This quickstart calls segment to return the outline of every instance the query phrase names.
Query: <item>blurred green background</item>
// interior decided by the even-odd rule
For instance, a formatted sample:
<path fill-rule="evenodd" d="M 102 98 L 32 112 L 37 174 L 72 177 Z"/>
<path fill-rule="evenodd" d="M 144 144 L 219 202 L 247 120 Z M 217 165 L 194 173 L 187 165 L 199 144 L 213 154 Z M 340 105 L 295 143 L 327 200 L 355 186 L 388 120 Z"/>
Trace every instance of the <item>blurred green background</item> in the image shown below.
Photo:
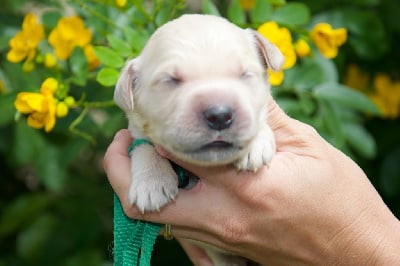
<path fill-rule="evenodd" d="M 197 12 L 222 15 L 242 27 L 258 28 L 262 23 L 272 20 L 289 29 L 294 40 L 302 37 L 310 44 L 312 52 L 307 58 L 298 58 L 295 66 L 287 70 L 282 84 L 273 88 L 273 93 L 280 105 L 292 116 L 314 126 L 320 134 L 359 163 L 395 215 L 400 218 L 400 54 L 397 48 L 400 38 L 400 24 L 398 18 L 400 7 L 398 0 L 369 0 L 339 1 L 319 0 L 289 1 L 282 0 L 232 1 L 155 1 L 72 0 L 56 1 L 2 0 L 0 12 L 0 265 L 112 265 L 112 228 L 113 192 L 108 183 L 102 167 L 103 155 L 115 132 L 127 126 L 123 113 L 110 103 L 116 78 L 125 60 L 138 54 L 149 36 L 158 26 L 181 14 Z M 82 47 L 75 47 L 67 60 L 57 60 L 57 66 L 48 67 L 43 64 L 45 53 L 53 53 L 53 48 L 44 40 L 38 45 L 35 59 L 12 62 L 6 59 L 10 48 L 9 42 L 21 29 L 24 17 L 30 11 L 39 17 L 47 37 L 62 17 L 78 15 L 92 34 L 91 43 L 99 63 L 92 69 L 86 61 Z M 60 101 L 71 95 L 78 103 L 70 107 L 66 117 L 56 119 L 56 126 L 49 133 L 27 126 L 26 115 L 18 114 L 13 104 L 19 92 L 37 92 L 46 77 L 56 77 L 65 90 L 57 95 Z M 307 34 L 317 22 L 327 22 L 335 28 L 346 27 L 348 34 L 347 41 L 334 59 L 323 58 Z M 153 260 L 153 265 L 191 265 L 176 242 L 161 240 L 157 242 Z"/>

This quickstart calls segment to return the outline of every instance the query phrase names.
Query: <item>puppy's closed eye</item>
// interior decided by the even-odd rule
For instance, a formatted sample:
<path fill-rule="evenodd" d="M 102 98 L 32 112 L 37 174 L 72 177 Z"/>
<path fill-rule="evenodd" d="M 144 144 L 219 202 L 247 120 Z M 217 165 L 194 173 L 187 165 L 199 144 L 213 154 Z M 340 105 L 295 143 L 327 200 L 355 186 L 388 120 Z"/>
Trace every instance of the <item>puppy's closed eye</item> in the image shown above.
<path fill-rule="evenodd" d="M 245 80 L 253 78 L 255 75 L 255 73 L 247 70 L 245 71 L 244 71 L 240 74 L 240 78 L 243 80 Z"/>
<path fill-rule="evenodd" d="M 171 85 L 177 86 L 181 85 L 181 84 L 183 81 L 183 79 L 179 77 L 174 76 L 170 76 L 168 77 L 163 81 Z"/>
<path fill-rule="evenodd" d="M 170 87 L 177 87 L 181 85 L 184 81 L 182 77 L 179 75 L 171 74 L 167 74 L 167 73 L 163 75 L 161 76 L 163 77 L 159 78 L 158 82 L 160 85 L 164 85 Z"/>

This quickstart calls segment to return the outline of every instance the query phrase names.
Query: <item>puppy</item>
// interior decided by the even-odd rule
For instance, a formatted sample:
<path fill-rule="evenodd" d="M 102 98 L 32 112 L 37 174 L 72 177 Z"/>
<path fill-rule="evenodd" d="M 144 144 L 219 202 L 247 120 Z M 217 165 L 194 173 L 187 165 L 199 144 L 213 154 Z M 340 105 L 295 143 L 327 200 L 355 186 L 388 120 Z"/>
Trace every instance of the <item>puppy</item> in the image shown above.
<path fill-rule="evenodd" d="M 195 164 L 206 166 L 233 164 L 240 170 L 254 171 L 270 162 L 275 150 L 275 144 L 273 134 L 267 123 L 267 101 L 270 87 L 265 69 L 279 70 L 285 60 L 279 50 L 255 31 L 250 29 L 242 29 L 222 18 L 209 15 L 184 15 L 179 18 L 167 23 L 159 28 L 150 38 L 140 55 L 127 63 L 120 76 L 115 89 L 114 99 L 118 106 L 125 111 L 129 121 L 129 129 L 135 139 L 143 138 L 161 146 L 179 159 Z M 132 153 L 132 179 L 129 194 L 129 201 L 142 211 L 153 211 L 158 210 L 178 196 L 178 179 L 169 161 L 159 156 L 152 145 L 141 145 L 136 147 Z"/>

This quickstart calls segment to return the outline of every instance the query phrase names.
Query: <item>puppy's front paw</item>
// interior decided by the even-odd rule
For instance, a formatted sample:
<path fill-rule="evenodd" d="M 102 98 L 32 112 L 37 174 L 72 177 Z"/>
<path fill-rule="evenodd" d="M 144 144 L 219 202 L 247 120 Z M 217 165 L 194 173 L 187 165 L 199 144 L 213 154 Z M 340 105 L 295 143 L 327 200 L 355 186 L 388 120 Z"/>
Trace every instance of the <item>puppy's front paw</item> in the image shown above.
<path fill-rule="evenodd" d="M 235 165 L 238 170 L 242 170 L 257 171 L 260 167 L 264 165 L 268 165 L 272 159 L 273 155 L 275 152 L 275 142 L 273 134 L 270 128 L 268 127 L 260 133 L 258 137 L 251 143 L 249 151 L 244 157 L 235 162 Z"/>
<path fill-rule="evenodd" d="M 131 204 L 136 206 L 142 213 L 145 211 L 159 211 L 162 207 L 175 199 L 178 193 L 178 179 L 169 161 L 159 156 L 151 145 L 144 151 L 138 147 L 132 155 L 132 179 L 129 191 L 128 199 Z M 134 155 L 138 152 L 140 152 L 140 157 Z M 153 150 L 148 150 L 150 148 Z"/>
<path fill-rule="evenodd" d="M 129 201 L 132 205 L 136 205 L 139 210 L 143 213 L 145 211 L 159 211 L 162 207 L 175 199 L 178 192 L 178 185 L 176 181 L 177 180 L 176 176 L 167 175 L 163 175 L 155 178 L 148 178 L 145 180 L 137 176 L 133 176 L 133 177 L 129 192 Z"/>

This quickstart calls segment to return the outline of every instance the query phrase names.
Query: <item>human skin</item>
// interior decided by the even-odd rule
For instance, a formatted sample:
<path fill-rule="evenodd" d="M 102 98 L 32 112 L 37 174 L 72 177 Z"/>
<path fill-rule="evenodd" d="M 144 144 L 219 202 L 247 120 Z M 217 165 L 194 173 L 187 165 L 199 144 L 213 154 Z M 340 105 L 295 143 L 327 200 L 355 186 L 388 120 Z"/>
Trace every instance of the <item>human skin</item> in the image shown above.
<path fill-rule="evenodd" d="M 348 157 L 321 138 L 313 128 L 287 116 L 270 97 L 268 122 L 275 134 L 277 150 L 270 165 L 259 169 L 256 173 L 239 171 L 232 166 L 210 167 L 202 167 L 189 164 L 176 159 L 161 147 L 157 147 L 159 154 L 177 163 L 200 178 L 198 184 L 191 190 L 180 190 L 175 202 L 164 207 L 161 211 L 142 214 L 128 202 L 128 192 L 130 181 L 130 159 L 126 149 L 133 140 L 127 130 L 120 130 L 104 155 L 104 167 L 111 185 L 121 200 L 124 211 L 129 217 L 154 222 L 172 224 L 172 234 L 177 237 L 195 265 L 211 265 L 203 250 L 184 239 L 189 239 L 205 242 L 265 265 L 400 265 L 400 222 L 387 207 L 362 170 Z"/>

